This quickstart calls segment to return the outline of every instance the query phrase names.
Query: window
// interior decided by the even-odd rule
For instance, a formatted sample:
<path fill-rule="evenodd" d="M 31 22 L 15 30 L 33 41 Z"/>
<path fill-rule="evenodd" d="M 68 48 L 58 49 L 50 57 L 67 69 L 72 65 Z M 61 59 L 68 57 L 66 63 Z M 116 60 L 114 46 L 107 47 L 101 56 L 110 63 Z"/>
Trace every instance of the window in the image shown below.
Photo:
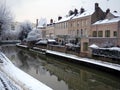
<path fill-rule="evenodd" d="M 103 37 L 103 31 L 98 31 L 98 37 Z"/>
<path fill-rule="evenodd" d="M 105 33 L 105 37 L 110 37 L 110 30 L 106 30 Z"/>
<path fill-rule="evenodd" d="M 88 24 L 88 20 L 86 20 L 86 27 Z"/>
<path fill-rule="evenodd" d="M 77 38 L 79 34 L 79 30 L 77 30 Z"/>
<path fill-rule="evenodd" d="M 83 36 L 83 29 L 81 29 L 81 36 Z"/>
<path fill-rule="evenodd" d="M 73 22 L 73 27 L 75 27 L 75 22 Z"/>
<path fill-rule="evenodd" d="M 87 36 L 86 30 L 84 30 L 84 36 Z"/>
<path fill-rule="evenodd" d="M 71 22 L 71 26 L 72 28 L 72 24 Z"/>
<path fill-rule="evenodd" d="M 67 29 L 67 23 L 66 21 L 65 26 Z"/>
<path fill-rule="evenodd" d="M 64 30 L 66 28 L 65 25 L 67 23 L 64 23 Z"/>
<path fill-rule="evenodd" d="M 84 21 L 82 19 L 82 26 L 84 26 Z"/>
<path fill-rule="evenodd" d="M 79 26 L 79 22 L 77 22 L 77 26 Z"/>
<path fill-rule="evenodd" d="M 114 31 L 113 34 L 114 37 L 117 37 L 117 31 Z"/>
<path fill-rule="evenodd" d="M 85 42 L 83 44 L 83 51 L 88 51 L 88 44 L 89 43 Z"/>
<path fill-rule="evenodd" d="M 97 37 L 97 31 L 93 31 L 93 37 Z"/>

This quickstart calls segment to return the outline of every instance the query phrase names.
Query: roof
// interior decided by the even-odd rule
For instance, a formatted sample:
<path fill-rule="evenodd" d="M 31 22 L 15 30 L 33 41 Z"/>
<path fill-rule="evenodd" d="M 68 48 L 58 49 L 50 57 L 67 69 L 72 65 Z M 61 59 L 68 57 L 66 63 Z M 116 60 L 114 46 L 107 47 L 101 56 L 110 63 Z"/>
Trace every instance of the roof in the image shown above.
<path fill-rule="evenodd" d="M 75 16 L 73 15 L 72 15 L 68 17 L 66 16 L 60 20 L 55 23 L 57 23 L 64 22 L 69 20 L 73 18 Z"/>
<path fill-rule="evenodd" d="M 68 17 L 65 17 L 55 23 L 58 23 L 63 22 L 73 19 L 75 19 L 88 16 L 93 14 L 95 12 L 90 10 L 89 10 L 87 11 L 83 12 L 85 13 L 80 14 L 80 13 L 75 16 L 76 15 L 72 15 Z"/>
<path fill-rule="evenodd" d="M 93 14 L 95 12 L 93 10 L 89 10 L 82 13 L 83 14 L 78 14 L 74 17 L 72 18 L 75 19 L 88 16 Z"/>
<path fill-rule="evenodd" d="M 88 47 L 92 48 L 100 48 L 95 44 L 93 44 Z"/>
<path fill-rule="evenodd" d="M 119 15 L 117 12 L 112 12 L 113 15 L 117 17 L 120 17 L 120 13 Z"/>
<path fill-rule="evenodd" d="M 109 19 L 100 20 L 94 23 L 93 25 L 105 24 L 118 22 L 120 21 L 120 17 L 117 18 Z"/>

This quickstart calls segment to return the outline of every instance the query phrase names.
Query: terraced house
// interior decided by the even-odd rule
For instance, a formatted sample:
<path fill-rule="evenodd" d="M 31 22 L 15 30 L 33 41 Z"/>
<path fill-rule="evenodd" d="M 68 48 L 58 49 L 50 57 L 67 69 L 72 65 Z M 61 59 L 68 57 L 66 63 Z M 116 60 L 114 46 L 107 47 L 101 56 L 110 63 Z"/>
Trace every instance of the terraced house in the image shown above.
<path fill-rule="evenodd" d="M 88 11 L 81 8 L 80 12 L 75 13 L 72 15 L 65 17 L 59 17 L 57 22 L 55 22 L 53 27 L 54 31 L 54 33 L 52 33 L 59 42 L 71 42 L 76 44 L 79 43 L 80 45 L 80 52 L 83 53 L 89 53 L 89 45 L 93 44 L 97 44 L 97 45 L 101 46 L 101 44 L 104 44 L 114 42 L 111 44 L 118 45 L 119 45 L 119 37 L 118 37 L 120 33 L 120 26 L 119 15 L 118 15 L 115 13 L 111 13 L 109 9 L 105 10 L 107 11 L 105 12 L 100 8 L 98 3 L 95 3 L 94 10 L 90 10 Z M 108 23 L 102 23 L 106 21 Z M 104 43 L 103 41 L 104 38 Z M 111 39 L 112 37 L 112 41 Z"/>

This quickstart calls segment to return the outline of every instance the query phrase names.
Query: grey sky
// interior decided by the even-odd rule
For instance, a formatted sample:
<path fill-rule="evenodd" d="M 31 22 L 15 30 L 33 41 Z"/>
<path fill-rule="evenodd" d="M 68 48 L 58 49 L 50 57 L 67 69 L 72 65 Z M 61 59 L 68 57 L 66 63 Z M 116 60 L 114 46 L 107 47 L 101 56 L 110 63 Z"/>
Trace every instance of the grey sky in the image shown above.
<path fill-rule="evenodd" d="M 35 22 L 35 21 L 38 17 L 38 19 L 42 18 L 40 17 L 47 18 L 48 21 L 50 18 L 54 18 L 54 19 L 58 17 L 56 16 L 62 15 L 60 16 L 65 16 L 68 12 L 71 9 L 75 9 L 73 8 L 81 9 L 79 8 L 83 7 L 88 10 L 89 8 L 89 10 L 94 9 L 94 3 L 97 2 L 98 2 L 100 7 L 105 11 L 108 7 L 109 9 L 110 7 L 111 11 L 117 10 L 120 15 L 120 0 L 6 0 L 7 5 L 11 8 L 13 13 L 14 13 L 15 17 L 15 20 L 18 21 L 31 20 L 29 21 Z M 4 1 L 2 0 L 0 0 L 0 1 Z"/>

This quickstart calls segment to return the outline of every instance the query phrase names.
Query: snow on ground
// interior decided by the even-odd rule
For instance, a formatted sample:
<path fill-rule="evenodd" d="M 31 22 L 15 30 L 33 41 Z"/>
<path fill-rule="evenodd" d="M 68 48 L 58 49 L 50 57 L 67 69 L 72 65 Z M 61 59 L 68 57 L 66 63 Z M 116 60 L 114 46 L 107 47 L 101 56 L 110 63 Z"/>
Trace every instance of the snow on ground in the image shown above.
<path fill-rule="evenodd" d="M 69 58 L 80 61 L 93 64 L 105 67 L 116 70 L 120 71 L 120 65 L 119 64 L 115 64 L 111 63 L 98 60 L 91 59 L 78 57 L 78 56 L 64 53 L 58 52 L 56 51 L 46 50 L 46 53 L 54 54 L 55 55 L 62 56 L 68 58 Z M 117 48 L 113 48 L 111 49 L 115 49 Z M 34 46 L 34 48 L 35 48 L 35 47 Z M 45 49 L 44 48 L 44 50 L 45 50 Z"/>
<path fill-rule="evenodd" d="M 18 44 L 15 45 L 25 48 L 27 48 L 29 47 L 25 45 L 21 45 L 19 42 Z"/>
<path fill-rule="evenodd" d="M 0 90 L 23 90 L 21 87 L 14 83 L 16 82 L 13 81 L 7 76 L 2 72 L 0 70 Z"/>
<path fill-rule="evenodd" d="M 0 53 L 0 60 L 4 63 L 0 63 L 0 71 L 1 71 L 10 78 L 17 84 L 25 90 L 52 90 L 52 89 L 42 83 L 29 75 L 24 72 L 16 67 L 17 66 L 14 66 L 8 58 L 1 52 Z M 19 90 L 19 89 L 4 89 L 7 90 Z M 1 85 L 0 86 L 2 87 L 5 85 L 1 84 L 3 82 L 0 82 L 0 83 Z M 4 81 L 6 82 L 8 81 L 3 77 L 2 79 L 5 79 Z M 0 75 L 0 79 L 2 76 L 3 75 Z M 23 90 L 21 88 L 20 90 Z M 4 90 L 3 88 L 2 90 Z"/>
<path fill-rule="evenodd" d="M 88 47 L 93 48 L 97 48 L 95 49 L 99 48 L 97 45 L 93 44 Z"/>
<path fill-rule="evenodd" d="M 116 70 L 120 71 L 120 65 L 119 64 L 115 64 L 111 63 L 98 60 L 91 59 L 78 57 L 78 56 L 64 53 L 54 51 L 48 50 L 45 52 L 52 54 L 65 57 L 68 58 L 69 58 L 80 61 L 93 64 L 105 67 Z"/>

